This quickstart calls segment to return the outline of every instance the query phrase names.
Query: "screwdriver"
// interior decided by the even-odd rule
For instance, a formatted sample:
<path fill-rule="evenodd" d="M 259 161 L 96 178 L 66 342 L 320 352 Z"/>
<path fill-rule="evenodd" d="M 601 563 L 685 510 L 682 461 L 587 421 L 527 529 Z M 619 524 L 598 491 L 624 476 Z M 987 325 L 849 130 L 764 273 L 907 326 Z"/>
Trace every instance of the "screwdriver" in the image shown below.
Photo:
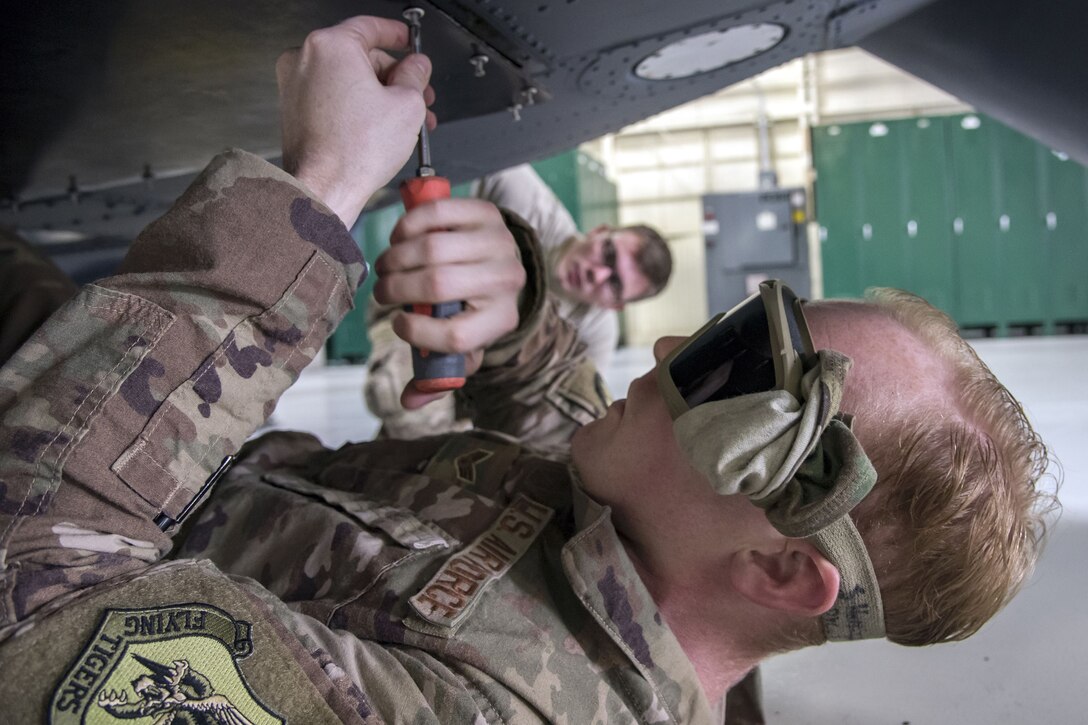
<path fill-rule="evenodd" d="M 412 351 L 414 386 L 420 392 L 435 393 L 458 389 L 465 384 L 465 360 L 463 355 L 456 353 L 442 353 L 413 347 Z M 448 199 L 451 195 L 451 187 L 448 178 L 437 176 L 432 165 L 428 133 L 425 120 L 420 130 L 418 148 L 418 165 L 416 176 L 403 182 L 400 188 L 400 194 L 405 208 L 409 211 L 421 204 L 440 199 Z M 413 304 L 406 307 L 407 311 L 444 319 L 457 314 L 463 310 L 463 303 L 459 301 L 432 304 Z M 420 20 L 425 13 L 421 8 L 413 7 L 405 10 L 403 15 L 409 27 L 412 52 L 422 53 Z"/>

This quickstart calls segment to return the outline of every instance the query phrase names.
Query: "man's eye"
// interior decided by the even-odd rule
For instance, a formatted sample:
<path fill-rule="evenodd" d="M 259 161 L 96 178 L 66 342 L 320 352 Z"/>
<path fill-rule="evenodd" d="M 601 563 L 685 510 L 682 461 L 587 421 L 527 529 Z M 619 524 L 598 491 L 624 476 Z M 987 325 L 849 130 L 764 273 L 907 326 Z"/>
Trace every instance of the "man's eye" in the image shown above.
<path fill-rule="evenodd" d="M 603 258 L 606 266 L 611 266 L 615 263 L 616 251 L 615 246 L 611 239 L 606 239 L 603 245 Z"/>

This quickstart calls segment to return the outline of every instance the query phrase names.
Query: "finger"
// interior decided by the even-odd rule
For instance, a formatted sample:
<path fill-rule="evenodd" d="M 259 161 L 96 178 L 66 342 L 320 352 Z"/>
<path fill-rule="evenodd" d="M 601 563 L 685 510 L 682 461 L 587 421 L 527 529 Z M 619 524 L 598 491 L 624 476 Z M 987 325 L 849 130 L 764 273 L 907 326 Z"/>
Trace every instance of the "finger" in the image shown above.
<path fill-rule="evenodd" d="M 425 234 L 430 231 L 453 229 L 461 227 L 479 228 L 490 225 L 506 229 L 501 214 L 492 203 L 480 199 L 460 198 L 451 198 L 423 204 L 414 208 L 399 219 L 390 236 L 391 243 L 395 244 L 401 241 Z"/>
<path fill-rule="evenodd" d="M 436 393 L 425 393 L 420 391 L 416 388 L 413 380 L 408 383 L 402 392 L 400 400 L 402 407 L 408 410 L 414 410 L 447 396 L 450 392 Z"/>
<path fill-rule="evenodd" d="M 482 309 L 469 309 L 451 318 L 441 319 L 410 313 L 402 313 L 393 320 L 394 332 L 403 339 L 418 348 L 449 353 L 468 353 L 474 350 L 485 348 L 499 338 L 515 329 L 518 323 L 517 311 L 514 305 L 494 304 Z"/>
<path fill-rule="evenodd" d="M 426 122 L 428 131 L 434 131 L 437 126 L 437 118 L 433 111 L 428 110 L 426 113 Z"/>
<path fill-rule="evenodd" d="M 336 27 L 353 33 L 367 50 L 378 48 L 382 48 L 390 50 L 407 50 L 409 46 L 409 31 L 406 24 L 397 20 L 367 16 L 356 16 L 343 21 Z"/>
<path fill-rule="evenodd" d="M 466 378 L 476 373 L 482 365 L 485 350 L 477 349 L 464 353 Z"/>
<path fill-rule="evenodd" d="M 432 70 L 431 61 L 426 55 L 413 53 L 406 56 L 392 66 L 383 79 L 386 85 L 393 86 L 401 86 L 417 91 L 422 94 L 428 86 Z"/>
<path fill-rule="evenodd" d="M 425 103 L 428 107 L 432 105 L 436 100 L 436 96 L 434 88 L 430 84 L 424 89 L 423 94 Z"/>
<path fill-rule="evenodd" d="M 438 231 L 395 243 L 385 250 L 375 261 L 375 271 L 380 275 L 421 269 L 425 267 L 454 264 L 463 264 L 503 257 L 503 240 L 477 230 L 462 231 Z M 511 243 L 508 257 L 514 258 L 513 247 Z"/>
<path fill-rule="evenodd" d="M 396 65 L 397 59 L 380 49 L 372 49 L 368 51 L 367 56 L 377 77 L 384 83 L 389 71 Z"/>
<path fill-rule="evenodd" d="M 379 278 L 374 289 L 375 299 L 384 304 L 405 304 L 414 303 L 429 304 L 480 297 L 483 290 L 489 295 L 481 299 L 493 299 L 504 294 L 516 294 L 525 284 L 525 271 L 516 260 L 507 261 L 501 260 L 449 265 L 388 274 Z"/>

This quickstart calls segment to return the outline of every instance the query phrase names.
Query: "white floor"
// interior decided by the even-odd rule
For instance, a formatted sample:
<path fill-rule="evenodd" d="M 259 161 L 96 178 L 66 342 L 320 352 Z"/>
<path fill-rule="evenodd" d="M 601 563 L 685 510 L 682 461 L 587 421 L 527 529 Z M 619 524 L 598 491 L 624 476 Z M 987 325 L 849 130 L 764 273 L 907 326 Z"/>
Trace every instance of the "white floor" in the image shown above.
<path fill-rule="evenodd" d="M 766 665 L 764 683 L 768 721 L 773 725 L 1016 725 L 1088 723 L 1082 697 L 1088 669 L 1088 566 L 1081 557 L 1088 549 L 1088 374 L 1088 337 L 1054 337 L 978 341 L 976 346 L 983 358 L 1019 399 L 1064 471 L 1061 493 L 1064 511 L 1032 582 L 1018 598 L 978 634 L 967 642 L 914 650 L 880 642 L 829 645 L 779 657 Z M 363 369 L 358 367 L 310 368 L 283 398 L 273 418 L 274 427 L 312 431 L 331 447 L 372 437 L 378 425 L 363 407 L 361 396 Z M 649 369 L 653 357 L 648 349 L 623 349 L 604 377 L 616 395 L 622 397 L 631 379 Z"/>

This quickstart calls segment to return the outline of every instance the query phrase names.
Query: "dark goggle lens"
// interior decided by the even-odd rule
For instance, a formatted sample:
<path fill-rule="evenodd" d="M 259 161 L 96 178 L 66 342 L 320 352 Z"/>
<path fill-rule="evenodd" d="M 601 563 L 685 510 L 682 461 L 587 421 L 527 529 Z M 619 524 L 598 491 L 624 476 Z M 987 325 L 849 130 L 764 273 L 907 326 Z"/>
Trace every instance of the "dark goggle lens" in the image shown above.
<path fill-rule="evenodd" d="M 761 297 L 755 296 L 721 320 L 680 352 L 669 366 L 670 377 L 689 409 L 701 404 L 776 389 L 776 375 L 766 311 Z M 784 298 L 791 340 L 796 350 L 803 350 L 802 337 L 795 314 L 795 296 L 791 293 Z"/>

